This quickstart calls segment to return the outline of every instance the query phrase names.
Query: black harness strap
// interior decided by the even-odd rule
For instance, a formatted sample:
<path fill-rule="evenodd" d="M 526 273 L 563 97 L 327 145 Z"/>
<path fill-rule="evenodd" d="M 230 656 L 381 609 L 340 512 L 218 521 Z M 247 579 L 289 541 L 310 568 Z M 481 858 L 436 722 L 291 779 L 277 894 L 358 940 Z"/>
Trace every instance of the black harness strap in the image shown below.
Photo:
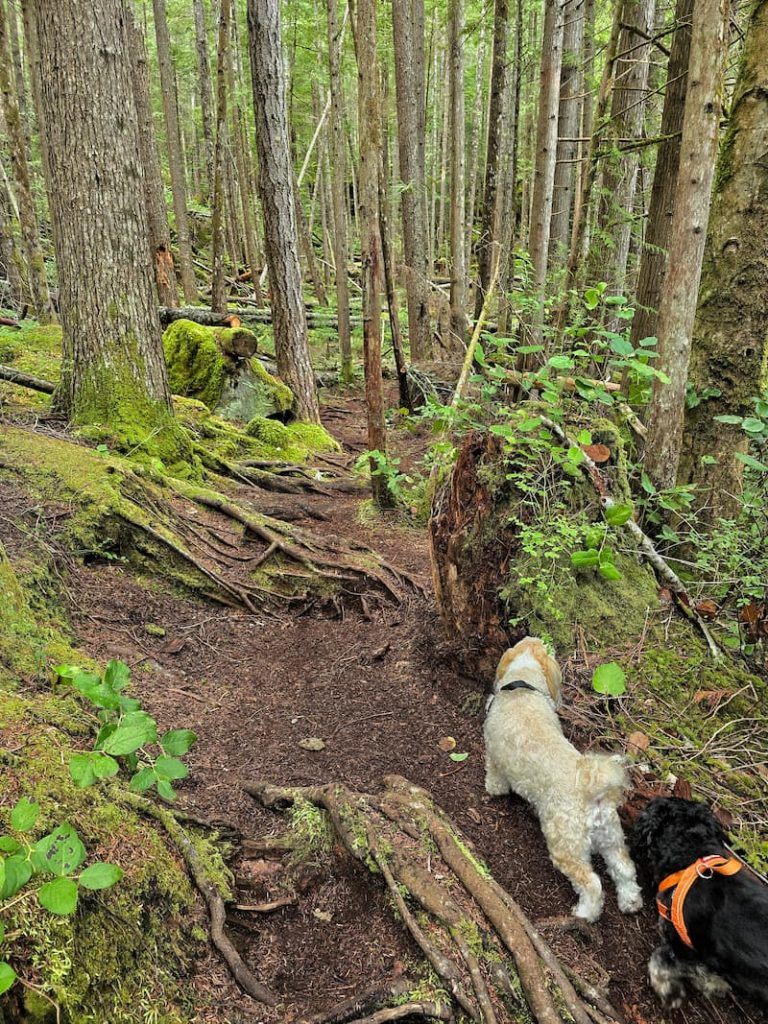
<path fill-rule="evenodd" d="M 531 685 L 527 682 L 521 679 L 517 679 L 504 684 L 500 689 L 499 692 L 516 690 L 517 689 L 527 689 L 534 692 L 538 692 L 535 687 Z"/>

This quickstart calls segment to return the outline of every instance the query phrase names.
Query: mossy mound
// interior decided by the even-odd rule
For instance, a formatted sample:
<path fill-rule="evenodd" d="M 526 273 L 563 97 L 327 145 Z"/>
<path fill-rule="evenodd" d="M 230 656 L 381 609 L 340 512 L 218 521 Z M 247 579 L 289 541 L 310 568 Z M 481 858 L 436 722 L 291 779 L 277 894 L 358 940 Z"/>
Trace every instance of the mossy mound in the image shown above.
<path fill-rule="evenodd" d="M 257 358 L 237 358 L 227 354 L 233 350 L 236 339 L 252 338 L 252 351 L 257 348 L 257 337 L 243 328 L 210 328 L 182 319 L 174 322 L 165 330 L 163 340 L 171 390 L 175 395 L 198 400 L 225 419 L 246 422 L 255 416 L 284 416 L 290 412 L 295 398 L 289 388 L 266 370 Z"/>
<path fill-rule="evenodd" d="M 62 327 L 57 325 L 41 325 L 32 320 L 20 322 L 20 329 L 0 328 L 0 362 L 42 379 L 56 383 L 60 380 L 62 353 Z M 4 383 L 0 385 L 1 402 L 20 408 L 37 408 L 49 405 L 50 396 Z"/>
<path fill-rule="evenodd" d="M 14 986 L 0 1001 L 0 1019 L 38 1024 L 57 1020 L 57 1006 L 64 1024 L 141 1024 L 150 1019 L 161 1024 L 183 1024 L 194 1016 L 185 989 L 195 957 L 202 955 L 205 919 L 177 854 L 171 851 L 158 828 L 121 801 L 122 784 L 119 780 L 82 790 L 73 785 L 68 768 L 70 758 L 93 741 L 93 724 L 79 703 L 65 693 L 51 691 L 47 655 L 85 661 L 69 648 L 67 638 L 30 600 L 23 573 L 17 575 L 0 546 L 0 587 L 4 613 L 0 623 L 0 741 L 3 770 L 0 776 L 0 835 L 8 833 L 9 810 L 21 796 L 40 803 L 41 815 L 30 837 L 33 841 L 65 821 L 73 823 L 87 850 L 89 862 L 103 859 L 120 865 L 126 873 L 116 887 L 102 892 L 82 892 L 76 914 L 59 918 L 42 909 L 33 893 L 9 902 L 2 912 L 7 935 L 2 954 L 30 987 Z M 199 851 L 216 877 L 226 872 L 219 855 L 210 843 L 201 841 Z M 37 687 L 17 690 L 15 686 L 35 680 Z M 199 919 L 196 927 L 190 928 L 190 917 Z"/>

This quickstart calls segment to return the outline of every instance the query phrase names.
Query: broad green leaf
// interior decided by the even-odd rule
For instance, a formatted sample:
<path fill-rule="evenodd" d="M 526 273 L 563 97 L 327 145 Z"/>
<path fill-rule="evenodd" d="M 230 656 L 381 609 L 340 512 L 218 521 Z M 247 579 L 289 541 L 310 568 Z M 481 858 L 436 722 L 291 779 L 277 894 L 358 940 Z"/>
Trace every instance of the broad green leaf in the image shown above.
<path fill-rule="evenodd" d="M 53 671 L 54 671 L 59 679 L 63 679 L 70 680 L 82 672 L 81 667 L 64 663 L 54 667 Z"/>
<path fill-rule="evenodd" d="M 73 781 L 78 788 L 86 788 L 93 784 L 97 779 L 92 766 L 90 754 L 77 754 L 72 757 L 69 762 L 69 772 Z"/>
<path fill-rule="evenodd" d="M 21 844 L 17 840 L 10 836 L 2 836 L 0 839 L 0 852 L 13 854 L 17 852 L 22 848 Z"/>
<path fill-rule="evenodd" d="M 606 564 L 613 564 L 614 560 L 614 553 L 612 548 L 608 547 L 605 547 L 599 551 L 599 562 L 601 565 Z"/>
<path fill-rule="evenodd" d="M 630 341 L 621 336 L 618 335 L 611 338 L 610 345 L 612 351 L 621 356 L 630 356 L 634 354 L 634 348 Z"/>
<path fill-rule="evenodd" d="M 532 344 L 530 345 L 524 345 L 516 347 L 516 352 L 523 355 L 536 353 L 544 351 L 545 346 L 540 344 Z"/>
<path fill-rule="evenodd" d="M 585 461 L 585 455 L 581 448 L 575 447 L 568 448 L 567 459 L 576 467 Z"/>
<path fill-rule="evenodd" d="M 157 793 L 165 800 L 171 802 L 175 801 L 177 794 L 170 782 L 162 779 L 157 780 Z"/>
<path fill-rule="evenodd" d="M 643 471 L 641 477 L 641 485 L 644 491 L 649 494 L 653 496 L 656 492 L 655 486 L 645 471 Z"/>
<path fill-rule="evenodd" d="M 106 754 L 94 751 L 91 755 L 92 768 L 97 779 L 110 778 L 116 775 L 119 770 L 119 764 L 114 758 Z"/>
<path fill-rule="evenodd" d="M 605 296 L 603 300 L 606 305 L 618 305 L 618 306 L 626 304 L 627 300 L 625 296 L 619 295 L 612 295 L 608 296 Z"/>
<path fill-rule="evenodd" d="M 119 866 L 102 862 L 98 862 L 85 869 L 80 875 L 78 880 L 80 885 L 86 889 L 95 890 L 105 889 L 115 885 L 125 874 Z"/>
<path fill-rule="evenodd" d="M 730 414 L 724 414 L 713 417 L 715 421 L 727 424 L 734 425 L 741 424 L 743 419 L 741 416 Z"/>
<path fill-rule="evenodd" d="M 598 565 L 599 561 L 599 555 L 597 550 L 580 550 L 571 553 L 571 562 L 574 567 L 578 569 L 588 568 L 592 568 Z"/>
<path fill-rule="evenodd" d="M 649 336 L 651 337 L 644 338 L 639 341 L 639 345 L 644 348 L 650 348 L 656 345 L 658 340 L 656 336 Z"/>
<path fill-rule="evenodd" d="M 10 820 L 11 827 L 14 831 L 22 833 L 30 831 L 36 823 L 40 813 L 40 807 L 37 803 L 30 801 L 26 798 L 21 798 L 16 804 L 11 813 Z"/>
<path fill-rule="evenodd" d="M 621 579 L 622 575 L 619 569 L 611 563 L 602 563 L 602 561 L 598 567 L 598 573 L 606 579 L 610 581 L 615 581 Z"/>
<path fill-rule="evenodd" d="M 450 759 L 455 762 L 463 762 L 468 758 L 469 754 L 466 752 L 454 752 L 449 754 Z"/>
<path fill-rule="evenodd" d="M 516 431 L 508 424 L 494 424 L 489 427 L 489 432 L 495 435 L 514 439 Z"/>
<path fill-rule="evenodd" d="M 172 756 L 182 756 L 188 752 L 197 740 L 197 735 L 192 730 L 186 729 L 179 729 L 177 730 L 170 730 L 163 734 L 160 740 L 160 745 L 165 753 Z"/>
<path fill-rule="evenodd" d="M 121 661 L 117 660 L 111 660 L 107 666 L 104 675 L 104 680 L 105 684 L 115 690 L 123 690 L 130 680 L 131 673 L 128 665 Z"/>
<path fill-rule="evenodd" d="M 130 791 L 141 793 L 147 791 L 154 784 L 156 777 L 154 770 L 149 766 L 136 773 L 131 780 L 129 786 Z"/>
<path fill-rule="evenodd" d="M 592 435 L 590 431 L 585 429 L 579 431 L 576 439 L 578 444 L 583 445 L 592 445 Z"/>
<path fill-rule="evenodd" d="M 605 508 L 605 520 L 612 526 L 620 526 L 625 524 L 632 517 L 633 511 L 632 505 L 625 503 L 616 503 Z"/>
<path fill-rule="evenodd" d="M 768 465 L 760 461 L 747 453 L 736 452 L 735 457 L 740 460 L 743 464 L 752 469 L 764 472 L 768 472 Z"/>
<path fill-rule="evenodd" d="M 670 543 L 677 543 L 681 540 L 679 534 L 673 530 L 666 524 L 664 524 L 661 529 L 661 537 Z"/>
<path fill-rule="evenodd" d="M 115 730 L 101 745 L 101 749 L 106 753 L 114 755 L 123 755 L 132 753 L 149 743 L 157 742 L 157 732 L 155 720 L 145 712 L 136 711 L 125 716 Z"/>
<path fill-rule="evenodd" d="M 541 417 L 529 417 L 520 421 L 517 425 L 517 430 L 520 432 L 529 432 L 538 428 L 541 424 Z"/>
<path fill-rule="evenodd" d="M 768 401 L 761 399 L 756 399 L 754 404 L 757 415 L 765 419 L 768 419 Z"/>
<path fill-rule="evenodd" d="M 0 962 L 0 995 L 6 992 L 14 983 L 17 977 L 16 973 L 12 967 L 6 962 Z"/>
<path fill-rule="evenodd" d="M 609 662 L 599 666 L 594 670 L 592 681 L 593 688 L 596 692 L 610 696 L 620 696 L 626 692 L 625 674 L 621 666 L 614 662 Z"/>
<path fill-rule="evenodd" d="M 554 355 L 547 361 L 547 365 L 555 369 L 571 369 L 574 365 L 573 359 L 566 355 Z"/>
<path fill-rule="evenodd" d="M 42 886 L 38 892 L 38 900 L 44 908 L 55 915 L 68 916 L 74 913 L 77 905 L 78 891 L 77 885 L 72 879 L 61 877 L 47 883 Z"/>
<path fill-rule="evenodd" d="M 606 533 L 605 529 L 602 525 L 598 525 L 589 528 L 585 534 L 585 544 L 587 549 L 593 550 L 599 548 L 605 537 Z"/>
<path fill-rule="evenodd" d="M 0 898 L 7 900 L 16 894 L 31 878 L 33 871 L 32 866 L 24 855 L 15 855 L 5 860 L 5 878 L 3 887 L 0 893 Z"/>
<path fill-rule="evenodd" d="M 596 308 L 599 302 L 599 292 L 594 288 L 589 288 L 585 290 L 584 297 L 584 302 L 587 309 L 591 310 Z"/>
<path fill-rule="evenodd" d="M 742 429 L 747 432 L 753 434 L 757 434 L 762 432 L 764 428 L 763 420 L 752 417 L 746 417 L 742 423 Z"/>
<path fill-rule="evenodd" d="M 41 839 L 34 847 L 34 861 L 38 870 L 61 876 L 69 875 L 78 868 L 86 859 L 86 850 L 76 831 L 68 822 L 64 822 L 55 831 Z"/>
<path fill-rule="evenodd" d="M 170 781 L 178 780 L 186 778 L 189 774 L 189 770 L 185 764 L 177 758 L 164 756 L 159 756 L 155 762 L 154 767 L 155 773 L 159 779 L 164 779 Z"/>

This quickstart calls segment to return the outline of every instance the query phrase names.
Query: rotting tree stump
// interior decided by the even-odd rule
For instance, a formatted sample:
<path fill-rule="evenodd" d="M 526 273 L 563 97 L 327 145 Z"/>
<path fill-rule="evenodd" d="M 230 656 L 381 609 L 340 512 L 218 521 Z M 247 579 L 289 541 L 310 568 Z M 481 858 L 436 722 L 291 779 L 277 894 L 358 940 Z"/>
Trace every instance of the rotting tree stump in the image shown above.
<path fill-rule="evenodd" d="M 397 916 L 430 966 L 434 991 L 425 995 L 423 984 L 410 1001 L 399 983 L 391 998 L 398 1006 L 411 1005 L 411 1015 L 451 1020 L 454 1013 L 474 1022 L 505 1024 L 530 1016 L 539 1024 L 621 1024 L 622 1016 L 610 1004 L 606 995 L 562 965 L 533 924 L 472 851 L 470 844 L 427 792 L 398 775 L 384 777 L 385 788 L 378 794 L 359 793 L 340 783 L 309 787 L 281 787 L 261 782 L 243 784 L 243 789 L 269 808 L 285 808 L 302 799 L 323 810 L 343 850 L 385 885 Z M 395 1005 L 363 1019 L 368 1022 L 398 1019 Z M 324 1015 L 314 1015 L 313 1022 L 340 1020 L 335 1008 Z"/>

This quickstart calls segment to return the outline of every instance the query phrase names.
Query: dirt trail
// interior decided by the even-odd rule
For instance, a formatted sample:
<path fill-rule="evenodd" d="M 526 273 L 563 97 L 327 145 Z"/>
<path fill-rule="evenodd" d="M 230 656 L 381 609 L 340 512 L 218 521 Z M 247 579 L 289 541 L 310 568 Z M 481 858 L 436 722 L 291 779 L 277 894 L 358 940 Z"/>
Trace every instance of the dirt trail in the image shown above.
<path fill-rule="evenodd" d="M 192 779 L 182 785 L 181 806 L 203 819 L 229 819 L 249 837 L 278 832 L 284 823 L 239 792 L 238 779 L 263 779 L 282 784 L 309 784 L 338 780 L 363 789 L 375 788 L 384 774 L 397 771 L 430 790 L 470 839 L 499 880 L 535 919 L 566 913 L 574 900 L 569 885 L 551 868 L 535 817 L 520 799 L 488 799 L 483 788 L 482 709 L 485 681 L 464 676 L 433 612 L 425 530 L 405 526 L 395 517 L 375 517 L 361 523 L 358 495 L 300 498 L 329 519 L 305 525 L 365 541 L 418 579 L 428 595 L 396 608 L 370 597 L 364 608 L 333 618 L 312 609 L 299 616 L 254 615 L 171 597 L 140 583 L 119 565 L 94 565 L 78 570 L 70 585 L 74 626 L 89 654 L 102 661 L 118 656 L 132 665 L 139 694 L 164 727 L 192 727 L 201 737 L 189 759 Z M 404 962 L 418 960 L 375 882 L 358 867 L 335 860 L 330 872 L 311 865 L 304 870 L 297 903 L 267 915 L 232 911 L 231 935 L 256 973 L 285 999 L 283 1008 L 271 1017 L 239 992 L 213 954 L 198 974 L 199 1020 L 247 1024 L 269 1020 L 292 1021 L 343 1000 L 375 978 L 390 975 Z M 657 937 L 651 909 L 632 917 L 620 916 L 609 884 L 604 916 L 591 935 L 546 932 L 561 956 L 598 982 L 610 981 L 610 997 L 633 1024 L 654 1024 L 663 1018 L 645 979 L 645 964 Z M 361 399 L 336 395 L 325 412 L 326 425 L 354 452 L 366 447 Z M 693 1004 L 664 1018 L 671 1024 L 745 1024 L 760 1018 L 727 1006 Z M 275 894 L 274 864 L 263 861 L 237 867 L 253 884 L 238 891 L 238 903 L 258 903 Z M 398 433 L 405 464 L 424 445 L 423 438 Z M 437 745 L 448 734 L 469 757 L 457 765 Z M 322 738 L 326 747 L 317 753 L 303 749 L 298 742 L 309 737 Z M 566 700 L 574 696 L 572 677 L 566 671 Z"/>

